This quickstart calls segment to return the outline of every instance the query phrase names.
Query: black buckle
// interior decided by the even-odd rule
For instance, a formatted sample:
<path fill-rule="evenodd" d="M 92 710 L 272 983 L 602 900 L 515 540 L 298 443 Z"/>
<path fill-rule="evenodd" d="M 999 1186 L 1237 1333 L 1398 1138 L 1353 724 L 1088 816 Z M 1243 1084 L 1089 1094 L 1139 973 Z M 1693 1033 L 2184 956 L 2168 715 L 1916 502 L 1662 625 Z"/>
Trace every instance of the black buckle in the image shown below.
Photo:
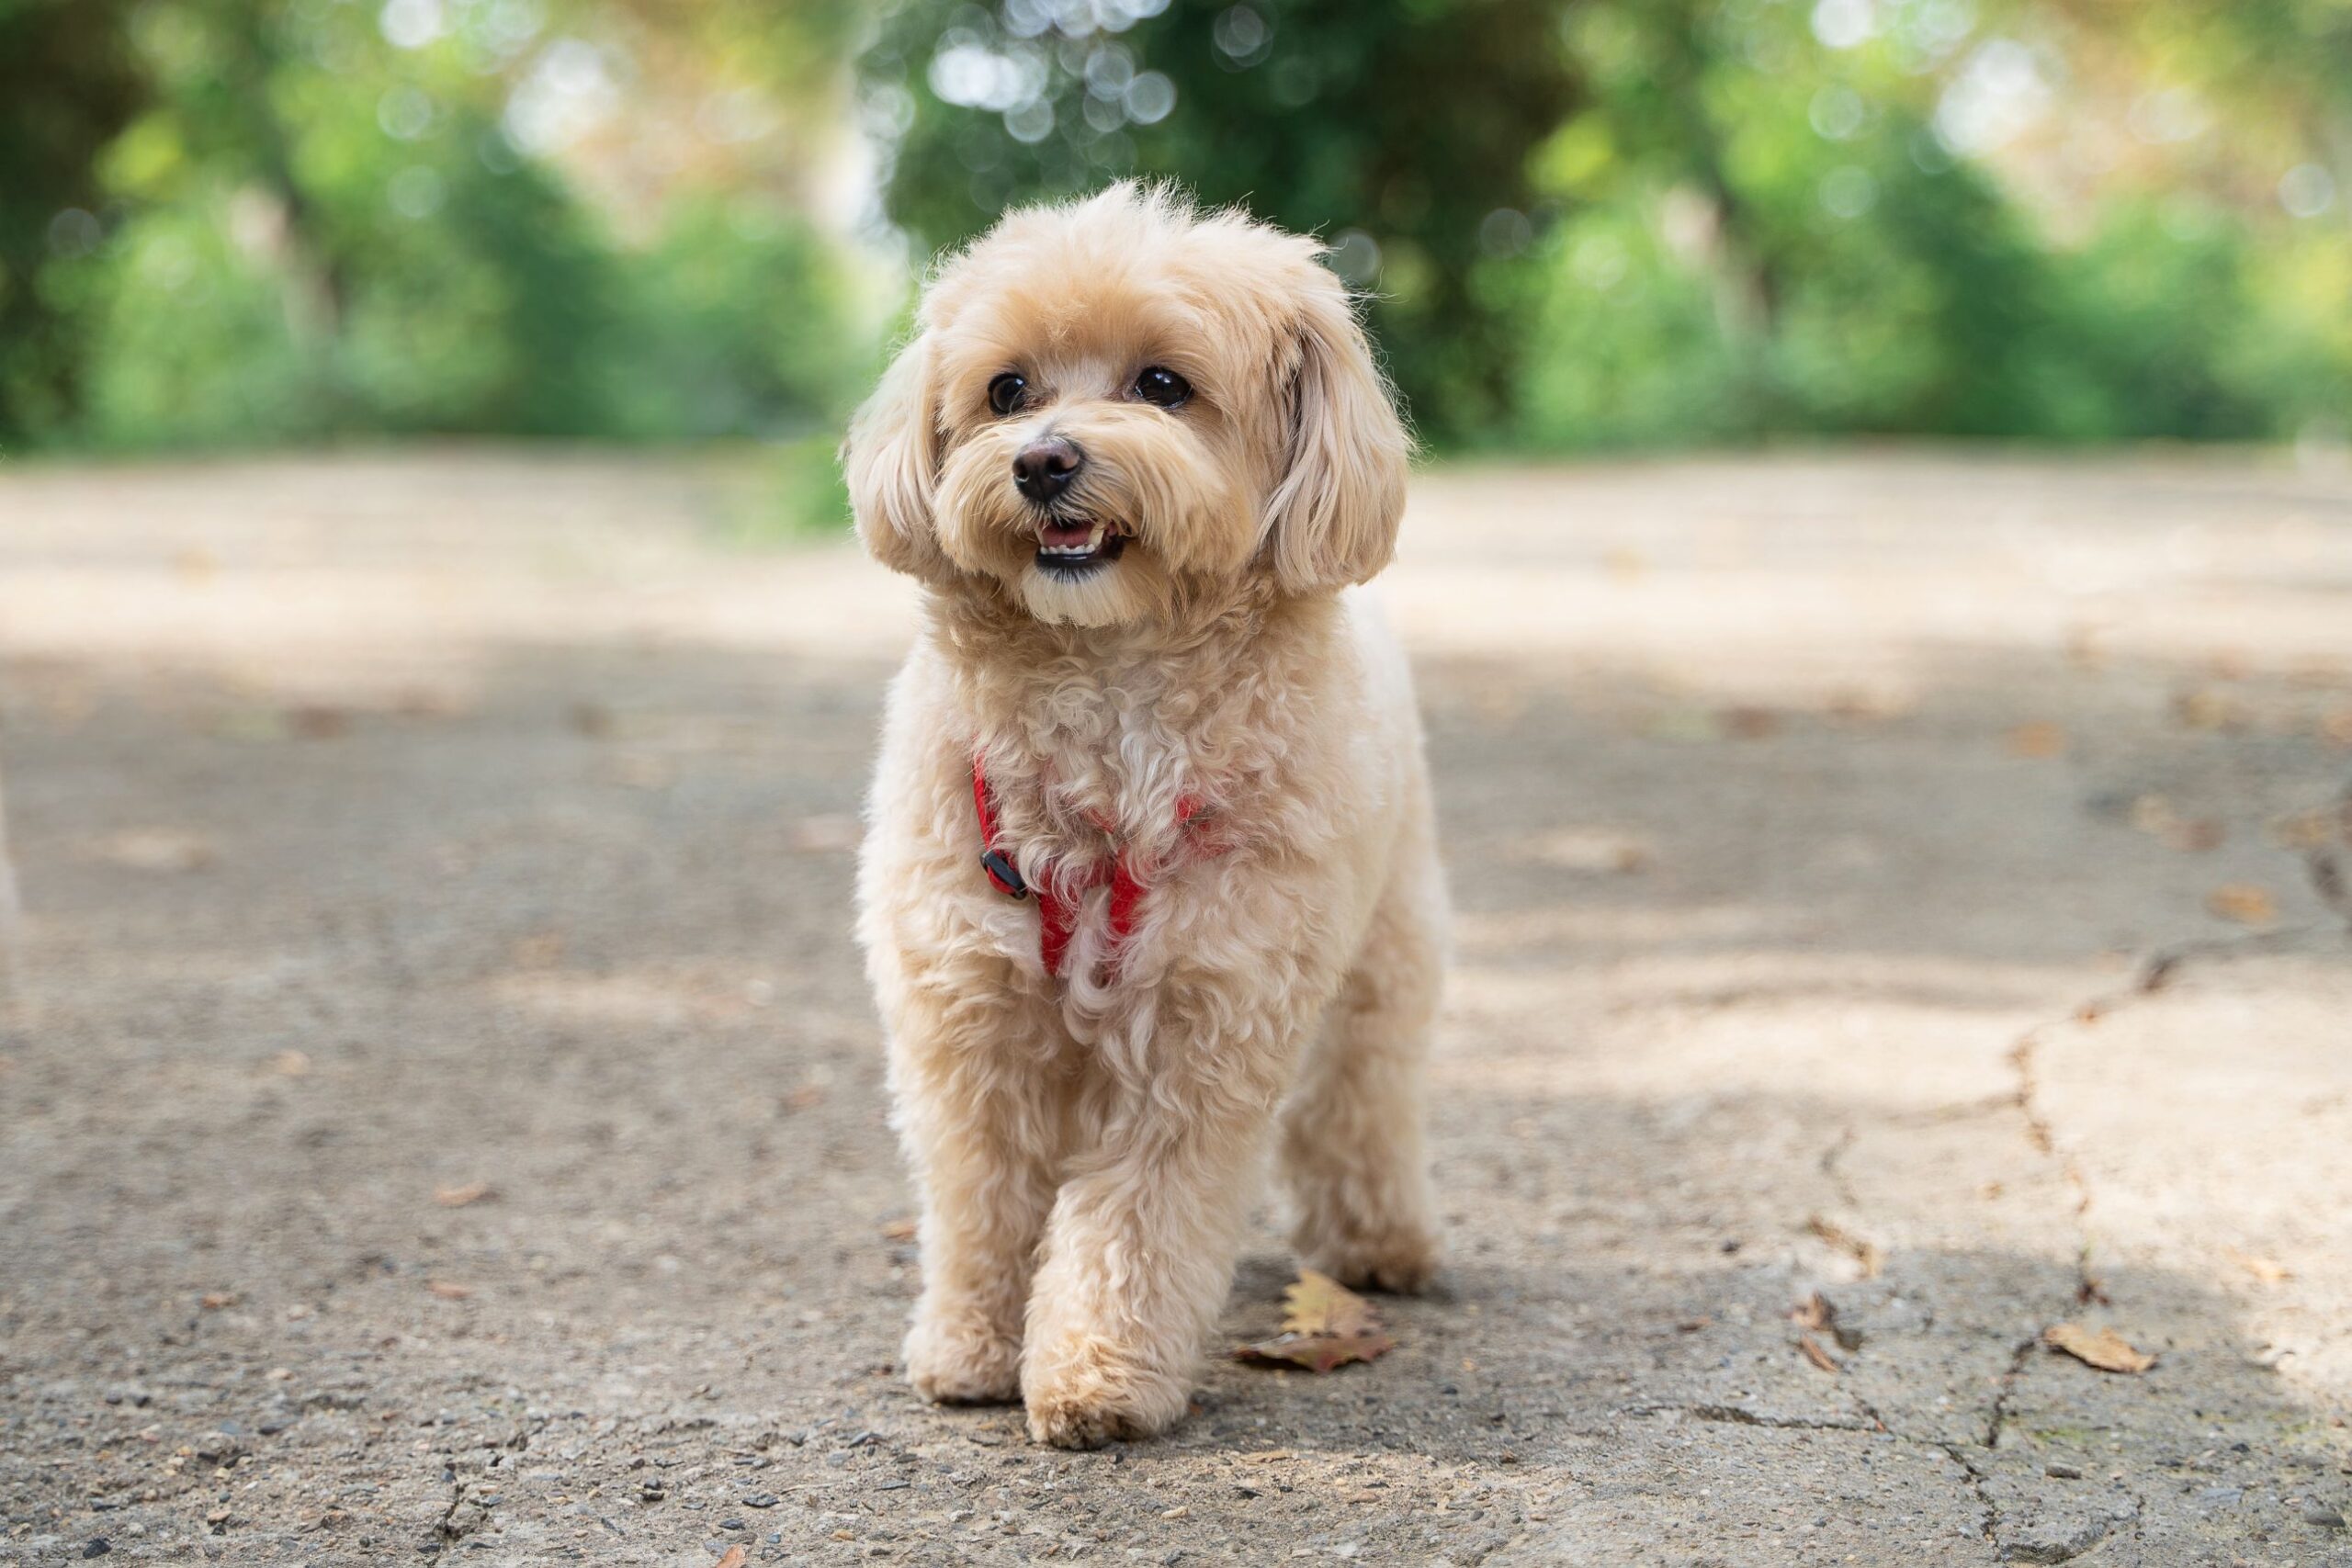
<path fill-rule="evenodd" d="M 979 862 L 988 877 L 999 891 L 1015 899 L 1026 898 L 1030 891 L 1017 868 L 1010 859 L 991 848 L 980 855 Z"/>

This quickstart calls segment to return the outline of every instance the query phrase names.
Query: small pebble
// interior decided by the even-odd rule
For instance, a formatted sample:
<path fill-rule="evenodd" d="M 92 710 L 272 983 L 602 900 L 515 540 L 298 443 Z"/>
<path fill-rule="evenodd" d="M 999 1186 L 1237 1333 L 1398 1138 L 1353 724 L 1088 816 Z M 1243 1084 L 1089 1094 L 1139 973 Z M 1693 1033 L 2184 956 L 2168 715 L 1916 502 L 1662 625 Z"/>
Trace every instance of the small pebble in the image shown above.
<path fill-rule="evenodd" d="M 86 1543 L 81 1553 L 83 1559 L 87 1560 L 107 1555 L 112 1550 L 109 1541 L 104 1537 L 93 1539 Z"/>
<path fill-rule="evenodd" d="M 766 1509 L 775 1507 L 779 1501 L 777 1497 L 772 1495 L 763 1493 L 745 1497 L 741 1501 L 743 1506 L 754 1509 Z"/>
<path fill-rule="evenodd" d="M 2061 1463 L 2052 1463 L 2046 1466 L 2045 1474 L 2053 1478 L 2071 1480 L 2081 1479 L 2083 1472 L 2079 1468 L 2070 1464 Z"/>
<path fill-rule="evenodd" d="M 2306 1522 L 2327 1529 L 2343 1529 L 2346 1528 L 2346 1521 L 2344 1514 L 2335 1509 L 2317 1507 L 2306 1511 L 2302 1517 Z"/>
<path fill-rule="evenodd" d="M 730 1518 L 720 1521 L 720 1528 L 725 1530 L 735 1531 L 743 1529 L 745 1526 L 745 1521 L 740 1518 Z"/>

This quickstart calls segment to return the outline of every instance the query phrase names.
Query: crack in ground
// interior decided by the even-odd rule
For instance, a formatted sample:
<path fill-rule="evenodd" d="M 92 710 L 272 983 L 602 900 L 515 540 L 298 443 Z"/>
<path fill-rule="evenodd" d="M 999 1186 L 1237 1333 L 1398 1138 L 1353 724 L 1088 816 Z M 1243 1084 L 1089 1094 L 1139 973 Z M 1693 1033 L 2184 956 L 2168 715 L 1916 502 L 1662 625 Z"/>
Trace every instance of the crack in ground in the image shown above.
<path fill-rule="evenodd" d="M 1768 1415 L 1739 1406 L 1713 1403 L 1695 1404 L 1667 1403 L 1622 1406 L 1612 1414 L 1629 1416 L 1677 1415 L 1700 1421 L 1778 1429 L 1832 1431 L 1901 1437 L 1881 1426 L 1866 1426 L 1859 1423 L 1826 1421 L 1817 1418 Z"/>

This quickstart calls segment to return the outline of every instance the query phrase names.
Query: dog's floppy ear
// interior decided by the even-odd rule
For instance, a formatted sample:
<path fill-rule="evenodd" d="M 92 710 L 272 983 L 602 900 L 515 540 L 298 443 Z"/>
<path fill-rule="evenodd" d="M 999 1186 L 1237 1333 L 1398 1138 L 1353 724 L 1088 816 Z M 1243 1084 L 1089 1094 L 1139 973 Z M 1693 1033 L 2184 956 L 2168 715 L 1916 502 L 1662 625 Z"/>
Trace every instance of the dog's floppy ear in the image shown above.
<path fill-rule="evenodd" d="M 934 581 L 952 575 L 952 568 L 937 541 L 933 514 L 940 457 L 940 434 L 928 336 L 919 336 L 899 352 L 876 389 L 854 417 L 840 455 L 860 541 L 876 559 L 894 570 Z"/>
<path fill-rule="evenodd" d="M 1371 579 L 1391 559 L 1402 511 L 1410 443 L 1340 280 L 1319 265 L 1310 265 L 1313 278 L 1301 289 L 1303 307 L 1295 327 L 1296 360 L 1287 393 L 1290 423 L 1287 465 L 1268 504 L 1266 551 L 1283 588 L 1294 594 L 1324 592 Z"/>

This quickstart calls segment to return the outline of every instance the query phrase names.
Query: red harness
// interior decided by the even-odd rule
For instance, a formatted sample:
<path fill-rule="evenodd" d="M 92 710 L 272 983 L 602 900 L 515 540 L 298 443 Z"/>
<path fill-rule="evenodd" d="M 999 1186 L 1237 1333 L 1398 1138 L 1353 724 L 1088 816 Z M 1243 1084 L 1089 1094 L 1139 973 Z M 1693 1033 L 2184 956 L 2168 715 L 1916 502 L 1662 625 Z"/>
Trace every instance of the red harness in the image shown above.
<path fill-rule="evenodd" d="M 972 765 L 973 795 L 982 840 L 981 866 L 993 886 L 1014 900 L 1035 897 L 1040 915 L 1040 957 L 1048 976 L 1061 976 L 1080 905 L 1043 885 L 1033 887 L 1026 883 L 1012 858 L 997 848 L 998 818 L 983 761 L 977 753 Z M 1110 951 L 1114 959 L 1132 933 L 1148 881 L 1124 848 L 1109 864 L 1096 866 L 1080 892 L 1108 884 Z M 1203 806 L 1196 798 L 1187 795 L 1177 804 L 1179 828 L 1190 828 Z M 1193 832 L 1187 840 L 1208 853 L 1221 853 L 1228 846 L 1204 841 Z"/>

